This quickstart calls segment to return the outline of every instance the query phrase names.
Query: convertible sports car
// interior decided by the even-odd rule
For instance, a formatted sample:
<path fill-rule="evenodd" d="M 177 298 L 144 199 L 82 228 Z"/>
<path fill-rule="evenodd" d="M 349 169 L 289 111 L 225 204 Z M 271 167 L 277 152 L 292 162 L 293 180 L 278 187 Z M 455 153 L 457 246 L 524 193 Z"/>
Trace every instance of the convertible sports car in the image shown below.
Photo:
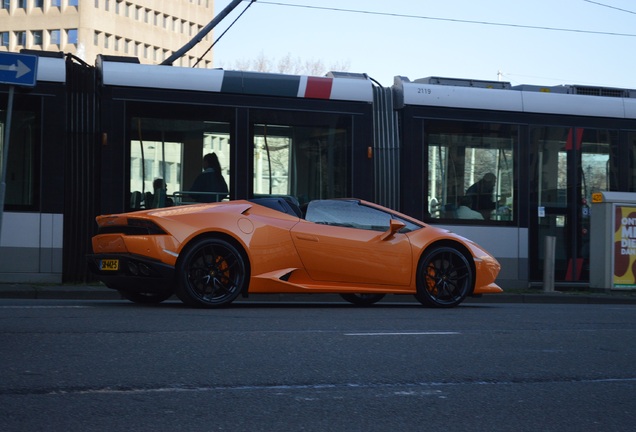
<path fill-rule="evenodd" d="M 92 240 L 93 254 L 88 256 L 89 267 L 108 287 L 118 290 L 126 298 L 137 303 L 158 303 L 175 294 L 187 305 L 202 307 L 218 307 L 228 305 L 240 295 L 246 296 L 250 293 L 337 293 L 351 303 L 362 305 L 374 304 L 388 294 L 413 294 L 423 305 L 435 307 L 455 307 L 468 296 L 503 291 L 494 283 L 501 266 L 495 259 L 472 241 L 380 206 L 357 199 L 312 200 L 303 212 L 294 201 L 279 196 L 207 204 L 179 206 L 97 217 L 98 233 Z"/>

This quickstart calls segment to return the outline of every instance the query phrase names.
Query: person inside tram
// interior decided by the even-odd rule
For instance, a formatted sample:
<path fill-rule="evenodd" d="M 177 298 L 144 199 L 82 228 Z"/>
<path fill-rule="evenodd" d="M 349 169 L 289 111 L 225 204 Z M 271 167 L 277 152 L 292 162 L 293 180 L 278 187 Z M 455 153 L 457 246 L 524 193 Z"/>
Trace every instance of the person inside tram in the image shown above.
<path fill-rule="evenodd" d="M 221 201 L 227 197 L 228 193 L 228 186 L 222 174 L 221 166 L 216 153 L 208 153 L 203 158 L 203 171 L 195 180 L 190 190 L 190 195 L 196 202 L 214 202 Z"/>
<path fill-rule="evenodd" d="M 152 208 L 159 208 L 168 206 L 167 191 L 167 186 L 162 178 L 157 178 L 153 181 L 153 185 L 154 193 L 152 203 Z"/>
<path fill-rule="evenodd" d="M 459 198 L 459 205 L 455 212 L 457 218 L 462 219 L 482 220 L 484 219 L 483 215 L 479 212 L 471 209 L 470 207 L 472 202 L 471 197 L 464 196 Z"/>
<path fill-rule="evenodd" d="M 482 179 L 478 181 L 466 190 L 466 195 L 470 200 L 470 208 L 480 213 L 485 220 L 489 220 L 493 211 L 496 207 L 496 202 L 493 198 L 494 189 L 496 181 L 496 176 L 492 173 L 489 172 L 484 175 Z"/>

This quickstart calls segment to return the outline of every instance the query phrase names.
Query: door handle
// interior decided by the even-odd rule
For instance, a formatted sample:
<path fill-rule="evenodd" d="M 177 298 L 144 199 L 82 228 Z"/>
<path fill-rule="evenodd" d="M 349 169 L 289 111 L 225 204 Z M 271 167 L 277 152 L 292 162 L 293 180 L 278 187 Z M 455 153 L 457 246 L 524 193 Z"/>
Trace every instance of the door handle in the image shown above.
<path fill-rule="evenodd" d="M 318 237 L 312 235 L 306 234 L 296 234 L 296 238 L 300 240 L 305 240 L 309 241 L 318 242 Z"/>

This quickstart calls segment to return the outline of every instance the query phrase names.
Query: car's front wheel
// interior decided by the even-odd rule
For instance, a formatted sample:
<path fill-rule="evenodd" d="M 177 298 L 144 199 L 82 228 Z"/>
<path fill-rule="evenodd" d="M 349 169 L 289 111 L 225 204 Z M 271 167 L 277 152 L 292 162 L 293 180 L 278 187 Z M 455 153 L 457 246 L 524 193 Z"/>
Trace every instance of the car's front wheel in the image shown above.
<path fill-rule="evenodd" d="M 417 273 L 417 292 L 415 296 L 423 305 L 434 307 L 453 307 L 459 305 L 472 290 L 473 282 L 473 271 L 471 266 L 464 254 L 455 248 L 448 246 L 437 246 L 426 252 L 419 262 Z"/>
<path fill-rule="evenodd" d="M 353 304 L 360 306 L 368 306 L 376 303 L 384 298 L 386 294 L 375 294 L 357 293 L 352 294 L 339 294 L 343 299 Z"/>
<path fill-rule="evenodd" d="M 223 239 L 215 238 L 202 238 L 189 245 L 183 253 L 178 264 L 178 282 L 176 294 L 186 305 L 209 308 L 226 306 L 235 300 L 249 281 L 247 266 L 242 254 L 233 244 Z"/>

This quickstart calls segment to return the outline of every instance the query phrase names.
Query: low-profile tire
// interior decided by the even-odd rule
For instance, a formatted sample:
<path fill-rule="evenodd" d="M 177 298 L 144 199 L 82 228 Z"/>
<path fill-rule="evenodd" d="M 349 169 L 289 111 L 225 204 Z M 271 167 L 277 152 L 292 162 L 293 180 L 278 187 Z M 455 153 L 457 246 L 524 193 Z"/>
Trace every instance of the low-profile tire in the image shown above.
<path fill-rule="evenodd" d="M 147 293 L 131 292 L 120 290 L 118 290 L 121 296 L 126 299 L 135 303 L 142 304 L 157 304 L 162 302 L 166 300 L 171 297 L 174 293 L 173 292 L 155 293 Z"/>
<path fill-rule="evenodd" d="M 357 293 L 351 294 L 339 294 L 343 299 L 355 305 L 362 306 L 368 306 L 376 303 L 384 298 L 385 294 L 358 293 Z"/>
<path fill-rule="evenodd" d="M 473 289 L 473 271 L 471 266 L 464 254 L 456 248 L 449 246 L 439 246 L 433 248 L 425 253 L 420 260 L 417 271 L 417 288 L 416 299 L 426 306 L 446 308 L 454 307 L 460 304 Z"/>
<path fill-rule="evenodd" d="M 177 276 L 178 280 L 176 294 L 182 302 L 190 306 L 210 308 L 226 306 L 236 299 L 249 281 L 247 266 L 243 254 L 231 243 L 221 238 L 203 238 L 194 241 L 182 254 L 177 267 Z"/>

